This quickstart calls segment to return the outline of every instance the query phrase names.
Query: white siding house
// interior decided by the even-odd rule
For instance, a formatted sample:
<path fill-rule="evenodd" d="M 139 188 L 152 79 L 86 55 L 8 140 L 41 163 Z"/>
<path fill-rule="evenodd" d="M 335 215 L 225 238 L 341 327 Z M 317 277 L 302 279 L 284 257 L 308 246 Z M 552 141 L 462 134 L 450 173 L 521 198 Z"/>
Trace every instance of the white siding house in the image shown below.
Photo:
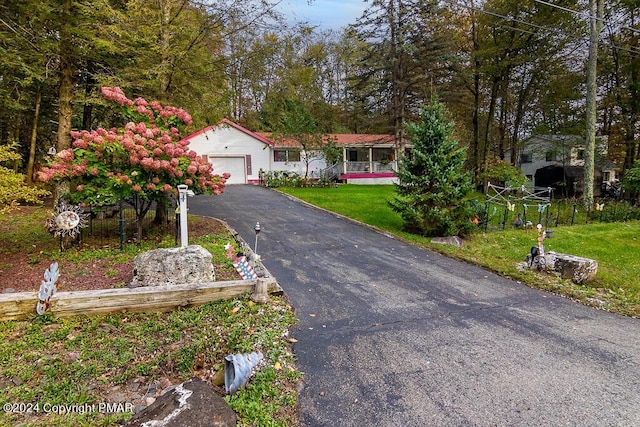
<path fill-rule="evenodd" d="M 397 168 L 398 151 L 391 135 L 348 134 L 325 135 L 326 140 L 331 140 L 342 149 L 342 160 L 328 169 L 325 159 L 319 152 L 305 153 L 298 141 L 290 139 L 272 138 L 271 134 L 253 132 L 227 119 L 223 119 L 218 125 L 207 127 L 185 138 L 189 143 L 189 148 L 213 164 L 215 174 L 227 173 L 231 175 L 226 184 L 235 184 L 258 183 L 260 179 L 260 172 L 281 171 L 291 171 L 303 176 L 307 173 L 309 178 L 318 178 L 332 173 L 332 178 L 351 183 L 390 183 L 396 180 L 394 172 Z"/>
<path fill-rule="evenodd" d="M 216 126 L 209 126 L 185 138 L 190 142 L 189 148 L 207 160 L 213 165 L 215 173 L 220 174 L 227 172 L 231 175 L 227 181 L 228 184 L 244 184 L 250 182 L 258 182 L 258 173 L 261 168 L 265 170 L 269 168 L 270 147 L 274 144 L 267 139 L 225 119 Z"/>

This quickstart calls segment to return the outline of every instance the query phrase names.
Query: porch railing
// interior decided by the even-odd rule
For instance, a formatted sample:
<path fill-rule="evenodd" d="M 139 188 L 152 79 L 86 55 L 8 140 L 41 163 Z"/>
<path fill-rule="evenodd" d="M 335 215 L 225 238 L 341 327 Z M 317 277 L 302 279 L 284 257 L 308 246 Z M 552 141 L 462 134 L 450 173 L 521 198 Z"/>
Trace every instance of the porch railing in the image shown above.
<path fill-rule="evenodd" d="M 389 172 L 393 172 L 397 170 L 397 162 L 395 161 L 388 162 L 372 161 L 346 161 L 328 167 L 319 171 L 319 175 L 328 180 L 335 180 L 339 179 L 341 174 L 354 173 L 368 173 Z"/>
<path fill-rule="evenodd" d="M 396 171 L 396 161 L 385 162 L 375 161 L 348 161 L 344 163 L 344 173 L 368 173 L 385 172 L 389 172 Z"/>
<path fill-rule="evenodd" d="M 343 168 L 341 162 L 333 165 L 319 171 L 320 176 L 324 178 L 325 180 L 330 181 L 335 181 L 339 180 Z"/>

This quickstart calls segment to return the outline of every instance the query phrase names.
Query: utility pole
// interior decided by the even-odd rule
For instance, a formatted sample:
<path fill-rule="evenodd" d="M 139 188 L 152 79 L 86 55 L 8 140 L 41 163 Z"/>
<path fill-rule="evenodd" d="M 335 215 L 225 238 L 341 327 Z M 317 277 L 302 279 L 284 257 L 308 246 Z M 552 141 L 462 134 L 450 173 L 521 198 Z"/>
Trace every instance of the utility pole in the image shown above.
<path fill-rule="evenodd" d="M 583 200 L 584 206 L 588 211 L 593 207 L 594 197 L 594 180 L 595 158 L 596 129 L 597 111 L 596 99 L 597 95 L 597 70 L 598 40 L 603 26 L 604 4 L 604 0 L 589 0 L 589 14 L 590 28 L 589 51 L 587 70 L 586 118 L 586 132 L 584 157 L 583 194 Z"/>

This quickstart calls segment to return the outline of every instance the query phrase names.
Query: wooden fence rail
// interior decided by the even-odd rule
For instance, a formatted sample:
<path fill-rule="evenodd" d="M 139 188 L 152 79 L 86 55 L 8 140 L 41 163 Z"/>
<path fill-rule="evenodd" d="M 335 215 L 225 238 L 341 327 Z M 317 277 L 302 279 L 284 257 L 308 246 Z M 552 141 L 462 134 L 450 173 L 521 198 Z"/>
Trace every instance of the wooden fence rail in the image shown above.
<path fill-rule="evenodd" d="M 233 281 L 215 282 L 199 284 L 110 289 L 102 290 L 58 292 L 51 299 L 51 304 L 47 312 L 57 317 L 67 317 L 84 314 L 89 315 L 123 312 L 167 311 L 175 308 L 198 305 L 217 300 L 234 298 L 254 291 L 257 280 L 237 280 Z M 0 321 L 24 319 L 36 314 L 35 309 L 38 301 L 37 292 L 14 293 L 0 294 Z M 268 293 L 281 293 L 282 289 L 274 278 L 260 279 L 266 280 Z"/>

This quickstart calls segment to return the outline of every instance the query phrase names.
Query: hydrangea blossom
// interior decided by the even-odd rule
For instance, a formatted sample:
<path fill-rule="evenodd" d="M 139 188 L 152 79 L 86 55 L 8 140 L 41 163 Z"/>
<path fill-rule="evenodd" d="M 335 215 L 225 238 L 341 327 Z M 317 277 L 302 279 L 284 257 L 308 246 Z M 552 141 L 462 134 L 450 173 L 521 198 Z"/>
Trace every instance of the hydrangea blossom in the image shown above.
<path fill-rule="evenodd" d="M 212 165 L 188 147 L 188 141 L 179 140 L 178 127 L 192 124 L 192 118 L 185 110 L 171 106 L 164 106 L 155 101 L 149 103 L 143 98 L 129 99 L 119 87 L 103 87 L 101 92 L 104 98 L 117 104 L 126 117 L 133 119 L 122 128 L 72 131 L 72 148 L 60 151 L 49 165 L 38 172 L 39 179 L 45 182 L 70 180 L 75 191 L 70 194 L 71 202 L 99 205 L 113 203 L 121 197 L 138 207 L 141 199 L 148 202 L 158 201 L 171 194 L 177 194 L 177 185 L 186 184 L 197 193 L 222 194 L 228 174 L 219 175 L 214 173 Z"/>

